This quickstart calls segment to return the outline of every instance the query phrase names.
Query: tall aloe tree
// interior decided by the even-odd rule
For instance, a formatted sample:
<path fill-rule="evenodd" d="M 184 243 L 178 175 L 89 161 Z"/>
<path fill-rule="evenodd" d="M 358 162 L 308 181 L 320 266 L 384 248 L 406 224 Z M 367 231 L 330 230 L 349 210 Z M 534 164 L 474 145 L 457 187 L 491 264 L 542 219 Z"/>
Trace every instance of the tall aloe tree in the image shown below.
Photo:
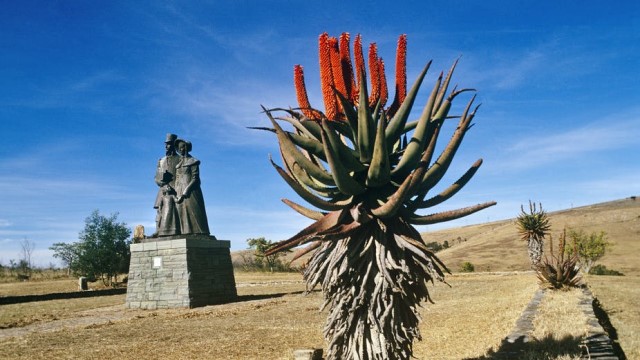
<path fill-rule="evenodd" d="M 544 243 L 544 238 L 548 235 L 550 228 L 549 218 L 547 214 L 542 208 L 541 202 L 537 208 L 536 204 L 529 201 L 529 213 L 525 212 L 524 208 L 521 204 L 521 211 L 516 220 L 518 231 L 522 239 L 527 242 L 528 253 L 532 268 L 536 269 L 539 266 L 542 259 Z"/>
<path fill-rule="evenodd" d="M 283 198 L 286 204 L 315 222 L 289 239 L 276 244 L 268 253 L 275 253 L 309 243 L 295 254 L 295 259 L 313 251 L 304 274 L 309 289 L 321 286 L 329 313 L 324 332 L 328 345 L 328 359 L 407 359 L 411 357 L 414 338 L 420 339 L 418 305 L 430 299 L 427 283 L 436 279 L 442 281 L 448 269 L 426 246 L 414 225 L 433 224 L 466 216 L 495 204 L 491 202 L 422 216 L 417 211 L 436 206 L 451 198 L 473 177 L 483 161 L 478 159 L 459 179 L 436 195 L 427 197 L 445 175 L 478 109 L 472 96 L 459 115 L 449 115 L 453 101 L 471 89 L 448 89 L 457 61 L 446 75 L 439 75 L 418 120 L 408 121 L 414 102 L 431 62 L 426 65 L 411 88 L 406 90 L 406 35 L 400 36 L 396 53 L 395 96 L 387 108 L 388 92 L 383 60 L 378 56 L 375 42 L 368 47 L 369 85 L 360 35 L 354 39 L 354 65 L 351 60 L 349 34 L 344 33 L 337 39 L 324 33 L 319 38 L 320 76 L 325 112 L 310 106 L 305 86 L 303 67 L 294 66 L 294 80 L 299 106 L 295 109 L 264 109 L 273 127 L 260 129 L 272 131 L 278 138 L 283 166 L 270 161 L 280 175 L 298 195 L 316 209 L 311 209 Z M 445 121 L 458 118 L 458 125 L 439 155 L 435 157 L 436 143 Z"/>

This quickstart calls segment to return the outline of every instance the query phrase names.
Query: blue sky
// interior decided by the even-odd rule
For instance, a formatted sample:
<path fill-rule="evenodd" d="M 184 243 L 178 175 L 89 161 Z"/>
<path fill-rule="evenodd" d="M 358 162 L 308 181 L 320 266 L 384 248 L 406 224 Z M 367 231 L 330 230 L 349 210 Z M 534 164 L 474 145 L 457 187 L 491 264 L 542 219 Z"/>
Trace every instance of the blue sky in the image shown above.
<path fill-rule="evenodd" d="M 442 186 L 453 182 L 479 157 L 485 163 L 465 190 L 433 211 L 448 210 L 495 199 L 498 205 L 466 218 L 438 226 L 419 227 L 420 231 L 512 218 L 530 198 L 551 211 L 640 194 L 640 2 L 620 1 L 614 6 L 598 1 L 567 1 L 558 3 L 535 1 L 424 1 L 409 5 L 398 2 L 298 1 L 156 1 L 26 1 L 4 2 L 0 9 L 0 120 L 4 142 L 0 153 L 0 264 L 19 257 L 21 239 L 35 243 L 34 261 L 41 266 L 54 261 L 48 248 L 54 242 L 75 242 L 87 216 L 95 209 L 106 215 L 116 212 L 131 227 L 142 224 L 153 233 L 155 212 L 152 206 L 157 189 L 153 179 L 157 159 L 162 156 L 164 135 L 170 131 L 193 142 L 192 155 L 201 160 L 202 186 L 212 233 L 219 238 L 231 240 L 233 250 L 246 248 L 246 239 L 263 236 L 274 241 L 287 238 L 311 222 L 279 202 L 284 197 L 300 201 L 269 165 L 268 154 L 278 154 L 275 137 L 246 127 L 269 125 L 259 106 L 274 107 L 296 106 L 292 77 L 294 64 L 303 64 L 311 103 L 321 108 L 316 39 L 323 31 L 337 37 L 342 31 L 362 35 L 364 45 L 374 41 L 387 65 L 387 78 L 392 78 L 396 40 L 400 34 L 408 34 L 408 81 L 410 85 L 428 60 L 434 61 L 417 104 L 423 103 L 438 73 L 462 56 L 453 82 L 476 89 L 482 106 Z"/>

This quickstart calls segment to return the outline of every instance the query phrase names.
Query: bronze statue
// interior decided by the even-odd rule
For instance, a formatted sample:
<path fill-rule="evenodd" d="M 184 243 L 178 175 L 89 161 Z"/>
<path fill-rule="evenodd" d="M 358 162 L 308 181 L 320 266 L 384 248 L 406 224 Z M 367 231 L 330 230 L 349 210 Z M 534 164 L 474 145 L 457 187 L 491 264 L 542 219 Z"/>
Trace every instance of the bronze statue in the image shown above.
<path fill-rule="evenodd" d="M 157 211 L 156 220 L 156 231 L 151 237 L 157 237 L 177 235 L 197 234 L 210 235 L 202 192 L 200 188 L 199 166 L 200 162 L 189 154 L 192 148 L 192 144 L 182 139 L 178 139 L 176 134 L 167 134 L 165 142 L 166 155 L 158 161 L 155 180 L 159 188 L 154 207 Z M 176 154 L 176 148 L 180 154 Z"/>
<path fill-rule="evenodd" d="M 177 196 L 176 200 L 182 234 L 202 234 L 209 235 L 209 230 L 203 195 L 200 186 L 199 167 L 200 161 L 192 157 L 189 153 L 192 149 L 192 144 L 182 139 L 176 139 L 175 145 L 180 155 L 180 160 L 176 166 L 175 174 L 176 178 L 175 183 L 175 189 Z"/>
<path fill-rule="evenodd" d="M 181 234 L 180 224 L 177 207 L 175 202 L 176 198 L 175 185 L 175 169 L 180 160 L 180 156 L 177 155 L 175 149 L 175 142 L 177 135 L 168 133 L 165 142 L 165 147 L 166 155 L 158 161 L 158 163 L 155 177 L 155 181 L 159 188 L 154 207 L 157 211 L 156 220 L 156 231 L 151 237 Z"/>

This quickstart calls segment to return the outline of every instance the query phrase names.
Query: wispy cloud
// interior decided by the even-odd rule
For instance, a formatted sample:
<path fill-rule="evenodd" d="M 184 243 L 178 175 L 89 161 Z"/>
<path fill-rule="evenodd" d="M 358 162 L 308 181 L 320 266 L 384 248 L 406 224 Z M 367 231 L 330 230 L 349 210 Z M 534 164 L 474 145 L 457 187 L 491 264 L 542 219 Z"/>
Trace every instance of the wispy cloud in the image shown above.
<path fill-rule="evenodd" d="M 637 54 L 632 53 L 632 47 L 625 50 L 615 44 L 621 41 L 633 41 L 635 36 L 628 34 L 628 30 L 617 28 L 602 29 L 576 28 L 567 27 L 550 32 L 540 32 L 529 41 L 521 39 L 514 42 L 508 48 L 501 46 L 493 49 L 490 44 L 477 49 L 471 48 L 465 55 L 458 75 L 486 91 L 496 90 L 501 91 L 517 89 L 526 92 L 524 87 L 533 88 L 559 89 L 580 86 L 589 75 L 611 72 L 611 65 L 617 61 L 626 62 L 633 58 L 637 58 Z M 509 35 L 501 41 L 511 41 L 512 33 L 507 30 L 499 33 Z"/>
<path fill-rule="evenodd" d="M 105 86 L 109 86 L 119 82 L 126 79 L 123 75 L 114 70 L 107 69 L 86 76 L 82 78 L 75 79 L 74 81 L 69 84 L 68 88 L 75 92 L 82 92 L 93 91 L 97 89 L 101 88 Z"/>
<path fill-rule="evenodd" d="M 289 99 L 296 100 L 293 96 L 293 86 L 288 87 L 284 84 L 275 85 L 255 79 L 244 79 L 233 82 L 220 82 L 211 72 L 196 68 L 192 68 L 179 77 L 156 83 L 163 95 L 162 100 L 157 105 L 185 119 L 199 129 L 204 129 L 214 135 L 217 142 L 238 145 L 254 144 L 264 138 L 247 131 L 247 126 L 258 126 L 264 118 L 260 107 L 261 103 L 267 107 L 291 105 L 287 103 L 283 104 L 283 99 Z"/>
<path fill-rule="evenodd" d="M 593 194 L 597 196 L 599 194 L 607 194 L 608 198 L 602 200 L 611 200 L 636 195 L 640 195 L 640 173 L 640 169 L 634 169 L 632 168 L 620 173 L 609 173 L 602 177 L 598 176 L 598 177 L 577 182 L 574 186 L 585 193 Z"/>
<path fill-rule="evenodd" d="M 498 166 L 502 168 L 521 169 L 529 169 L 552 163 L 563 162 L 567 160 L 582 158 L 590 153 L 627 148 L 633 146 L 631 153 L 638 151 L 637 147 L 638 143 L 637 136 L 640 132 L 640 109 L 633 109 L 627 112 L 592 121 L 586 125 L 555 134 L 539 133 L 529 134 L 517 140 L 510 146 L 504 150 L 501 162 Z"/>
<path fill-rule="evenodd" d="M 62 108 L 87 109 L 97 111 L 109 110 L 112 106 L 116 108 L 117 100 L 121 98 L 121 94 L 112 90 L 114 86 L 122 88 L 127 79 L 125 76 L 112 69 L 105 69 L 75 77 L 69 74 L 59 74 L 65 77 L 48 81 L 44 79 L 37 79 L 33 85 L 34 89 L 28 96 L 13 100 L 5 105 L 27 107 L 37 109 L 58 109 Z M 97 92 L 101 96 L 94 96 Z"/>

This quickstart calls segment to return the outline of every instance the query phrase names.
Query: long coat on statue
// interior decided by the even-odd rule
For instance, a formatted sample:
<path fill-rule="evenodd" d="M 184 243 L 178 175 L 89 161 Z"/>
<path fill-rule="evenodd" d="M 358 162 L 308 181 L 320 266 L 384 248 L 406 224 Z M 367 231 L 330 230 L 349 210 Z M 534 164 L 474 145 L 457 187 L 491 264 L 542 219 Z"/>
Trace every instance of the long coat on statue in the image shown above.
<path fill-rule="evenodd" d="M 182 157 L 176 168 L 176 176 L 175 189 L 178 196 L 184 196 L 184 200 L 177 205 L 182 234 L 210 234 L 203 196 L 200 186 L 199 166 L 200 161 L 188 155 L 187 157 Z"/>
<path fill-rule="evenodd" d="M 161 236 L 181 234 L 180 221 L 178 217 L 178 211 L 175 202 L 175 182 L 176 178 L 175 173 L 176 167 L 179 162 L 181 157 L 175 154 L 169 155 L 159 159 L 155 177 L 155 181 L 159 188 L 154 205 L 154 208 L 158 209 L 156 220 L 157 234 Z"/>

